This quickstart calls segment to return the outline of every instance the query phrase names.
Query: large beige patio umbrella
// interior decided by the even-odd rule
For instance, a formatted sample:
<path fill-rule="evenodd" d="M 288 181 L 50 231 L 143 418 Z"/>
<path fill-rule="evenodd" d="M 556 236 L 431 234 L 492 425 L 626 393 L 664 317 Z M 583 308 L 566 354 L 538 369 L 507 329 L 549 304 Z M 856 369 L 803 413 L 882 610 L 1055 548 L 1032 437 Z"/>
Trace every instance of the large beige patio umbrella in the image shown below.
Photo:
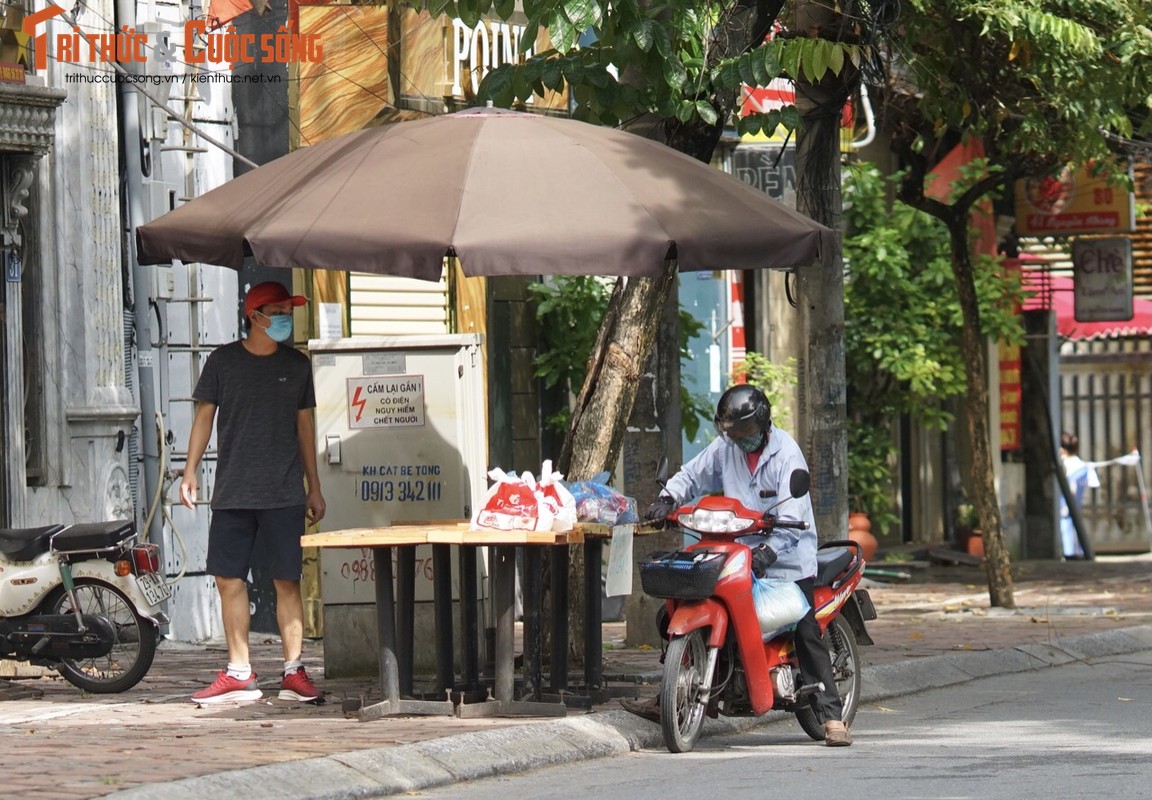
<path fill-rule="evenodd" d="M 733 177 L 663 145 L 626 132 L 567 119 L 487 108 L 362 130 L 299 150 L 251 171 L 136 229 L 140 263 L 161 263 L 176 259 L 241 268 L 247 255 L 263 266 L 339 269 L 437 280 L 445 256 L 456 255 L 467 275 L 550 274 L 657 276 L 667 259 L 676 259 L 680 271 L 804 266 L 837 244 L 834 233 Z"/>

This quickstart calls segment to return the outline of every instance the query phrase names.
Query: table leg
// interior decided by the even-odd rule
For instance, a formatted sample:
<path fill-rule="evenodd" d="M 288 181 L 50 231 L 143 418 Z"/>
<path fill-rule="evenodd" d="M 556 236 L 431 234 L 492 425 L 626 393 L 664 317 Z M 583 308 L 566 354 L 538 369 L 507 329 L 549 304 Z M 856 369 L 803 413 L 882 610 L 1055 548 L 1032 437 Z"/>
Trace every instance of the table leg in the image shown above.
<path fill-rule="evenodd" d="M 585 683 L 587 693 L 591 696 L 598 694 L 602 687 L 603 664 L 602 659 L 602 609 L 601 605 L 602 547 L 602 540 L 598 538 L 586 538 L 584 545 L 584 586 L 585 598 L 584 621 L 585 634 L 584 639 Z"/>
<path fill-rule="evenodd" d="M 494 597 L 496 616 L 495 700 L 472 704 L 461 703 L 456 712 L 462 718 L 523 715 L 532 716 L 567 716 L 567 707 L 558 703 L 544 703 L 514 700 L 514 603 L 515 581 L 515 546 L 495 546 L 493 550 L 492 568 Z"/>
<path fill-rule="evenodd" d="M 416 547 L 412 546 L 396 547 L 396 574 L 394 578 L 396 585 L 396 636 L 398 641 L 406 643 L 414 641 Z M 400 694 L 409 696 L 413 695 L 413 648 L 407 647 L 398 653 L 398 669 Z"/>
<path fill-rule="evenodd" d="M 462 545 L 459 550 L 461 598 L 460 612 L 463 659 L 462 679 L 465 690 L 476 690 L 480 688 L 479 648 L 480 638 L 479 618 L 477 597 L 478 591 L 478 578 L 477 571 L 478 547 Z"/>
<path fill-rule="evenodd" d="M 523 601 L 524 698 L 539 701 L 542 693 L 541 634 L 541 613 L 542 593 L 541 556 L 540 549 L 526 546 L 523 550 L 524 568 Z"/>
<path fill-rule="evenodd" d="M 435 630 L 436 668 L 438 687 L 442 690 L 451 690 L 454 686 L 454 659 L 452 613 L 451 546 L 446 544 L 432 544 Z"/>
<path fill-rule="evenodd" d="M 552 627 L 550 684 L 551 692 L 560 693 L 568 691 L 568 637 L 569 633 L 568 616 L 569 594 L 568 587 L 569 553 L 567 545 L 551 548 Z"/>
<path fill-rule="evenodd" d="M 378 649 L 382 702 L 359 709 L 359 719 L 363 722 L 394 715 L 453 714 L 455 709 L 451 702 L 443 701 L 438 702 L 407 700 L 400 699 L 400 682 L 397 657 L 395 608 L 393 598 L 393 575 L 391 547 L 375 547 L 373 551 L 376 579 L 375 587 L 378 631 Z M 409 638 L 402 642 L 406 650 L 404 658 L 411 659 L 413 641 Z"/>

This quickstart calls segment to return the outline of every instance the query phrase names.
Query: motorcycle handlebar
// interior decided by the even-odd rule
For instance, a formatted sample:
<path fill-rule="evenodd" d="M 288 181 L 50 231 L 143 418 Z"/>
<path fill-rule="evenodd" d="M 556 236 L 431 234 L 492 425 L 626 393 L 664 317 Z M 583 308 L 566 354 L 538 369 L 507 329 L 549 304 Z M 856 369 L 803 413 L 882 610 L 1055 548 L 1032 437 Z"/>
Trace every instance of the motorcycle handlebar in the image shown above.
<path fill-rule="evenodd" d="M 774 527 L 801 530 L 806 530 L 810 527 L 807 522 L 802 520 L 777 519 L 775 523 Z"/>

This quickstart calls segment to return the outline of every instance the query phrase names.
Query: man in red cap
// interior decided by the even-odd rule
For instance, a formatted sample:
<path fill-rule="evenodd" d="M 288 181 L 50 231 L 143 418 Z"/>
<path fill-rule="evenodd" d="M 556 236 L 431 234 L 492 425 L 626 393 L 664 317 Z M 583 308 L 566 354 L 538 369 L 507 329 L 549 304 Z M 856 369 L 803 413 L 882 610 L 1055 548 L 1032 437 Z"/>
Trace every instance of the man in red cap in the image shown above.
<path fill-rule="evenodd" d="M 248 641 L 250 614 L 246 580 L 256 539 L 261 538 L 276 592 L 276 612 L 285 662 L 278 698 L 312 703 L 323 698 L 302 666 L 303 608 L 301 592 L 302 552 L 300 541 L 307 522 L 319 522 L 326 510 L 318 476 L 312 412 L 316 405 L 310 360 L 292 346 L 292 310 L 308 301 L 302 296 L 292 295 L 278 282 L 264 282 L 248 289 L 243 314 L 247 337 L 214 350 L 206 361 L 192 397 L 197 401 L 180 491 L 182 504 L 193 510 L 197 496 L 199 466 L 216 422 L 218 443 L 206 569 L 217 581 L 229 660 L 212 685 L 192 695 L 194 703 L 215 703 L 258 699 L 262 694 L 249 661 Z"/>

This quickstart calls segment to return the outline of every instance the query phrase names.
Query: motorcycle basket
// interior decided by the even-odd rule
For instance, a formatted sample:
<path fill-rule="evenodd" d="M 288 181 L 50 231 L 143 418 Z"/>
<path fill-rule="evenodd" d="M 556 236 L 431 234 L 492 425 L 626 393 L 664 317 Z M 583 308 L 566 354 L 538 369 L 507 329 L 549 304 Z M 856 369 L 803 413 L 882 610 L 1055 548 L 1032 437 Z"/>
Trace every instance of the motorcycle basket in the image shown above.
<path fill-rule="evenodd" d="M 665 599 L 704 599 L 712 595 L 727 558 L 727 553 L 701 550 L 653 553 L 649 559 L 638 564 L 643 591 L 650 596 Z"/>

